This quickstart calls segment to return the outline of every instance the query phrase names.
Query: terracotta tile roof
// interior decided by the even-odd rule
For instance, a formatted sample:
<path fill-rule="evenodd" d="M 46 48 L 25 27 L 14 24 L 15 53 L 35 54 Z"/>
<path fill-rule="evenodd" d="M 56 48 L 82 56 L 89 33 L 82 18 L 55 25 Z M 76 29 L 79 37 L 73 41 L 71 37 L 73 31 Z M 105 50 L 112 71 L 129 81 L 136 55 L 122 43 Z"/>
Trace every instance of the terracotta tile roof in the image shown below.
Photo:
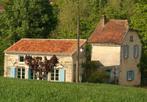
<path fill-rule="evenodd" d="M 33 54 L 31 53 L 42 54 L 70 54 L 70 55 L 72 54 L 76 51 L 77 47 L 77 40 L 75 39 L 22 39 L 20 40 L 13 45 L 9 47 L 9 48 L 4 51 L 7 53 L 29 53 Z M 85 44 L 86 40 L 82 39 L 80 41 L 80 47 Z"/>
<path fill-rule="evenodd" d="M 125 35 L 128 30 L 128 21 L 126 20 L 112 20 L 114 19 L 111 20 L 105 24 L 103 23 L 102 25 L 102 22 L 99 23 L 95 30 L 91 35 L 88 40 L 89 42 L 94 43 L 108 43 L 121 44 Z"/>

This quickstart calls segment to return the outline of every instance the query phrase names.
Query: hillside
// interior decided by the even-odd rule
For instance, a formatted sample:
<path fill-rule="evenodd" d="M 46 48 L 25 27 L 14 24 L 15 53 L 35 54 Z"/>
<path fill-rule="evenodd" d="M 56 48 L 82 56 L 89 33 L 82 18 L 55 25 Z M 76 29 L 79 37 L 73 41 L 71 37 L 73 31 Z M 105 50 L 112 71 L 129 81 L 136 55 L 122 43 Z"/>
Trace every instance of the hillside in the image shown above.
<path fill-rule="evenodd" d="M 65 83 L 53 83 L 45 81 L 22 80 L 12 79 L 7 79 L 0 77 L 0 102 L 46 102 L 147 102 L 147 91 L 146 89 L 136 88 L 127 87 L 110 85 L 102 84 L 85 84 Z"/>

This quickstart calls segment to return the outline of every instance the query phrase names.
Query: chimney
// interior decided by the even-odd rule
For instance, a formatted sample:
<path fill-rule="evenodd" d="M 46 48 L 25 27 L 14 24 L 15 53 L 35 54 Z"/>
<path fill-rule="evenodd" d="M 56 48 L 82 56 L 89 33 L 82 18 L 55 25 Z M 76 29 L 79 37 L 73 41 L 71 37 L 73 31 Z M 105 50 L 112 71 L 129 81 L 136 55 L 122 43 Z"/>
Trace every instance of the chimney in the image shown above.
<path fill-rule="evenodd" d="M 100 19 L 100 24 L 104 27 L 107 22 L 107 19 L 105 15 L 102 15 Z"/>

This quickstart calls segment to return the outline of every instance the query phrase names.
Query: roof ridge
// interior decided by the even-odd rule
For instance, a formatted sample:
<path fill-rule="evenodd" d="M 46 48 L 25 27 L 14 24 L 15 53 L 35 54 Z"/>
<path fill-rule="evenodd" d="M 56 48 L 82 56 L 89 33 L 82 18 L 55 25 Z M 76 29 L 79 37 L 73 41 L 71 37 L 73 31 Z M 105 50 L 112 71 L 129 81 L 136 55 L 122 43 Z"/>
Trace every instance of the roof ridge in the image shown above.
<path fill-rule="evenodd" d="M 128 20 L 126 19 L 111 19 L 108 21 L 127 21 L 128 23 Z"/>
<path fill-rule="evenodd" d="M 20 40 L 78 40 L 76 39 L 53 39 L 41 38 L 23 38 Z M 82 40 L 87 40 L 85 39 L 79 39 Z"/>

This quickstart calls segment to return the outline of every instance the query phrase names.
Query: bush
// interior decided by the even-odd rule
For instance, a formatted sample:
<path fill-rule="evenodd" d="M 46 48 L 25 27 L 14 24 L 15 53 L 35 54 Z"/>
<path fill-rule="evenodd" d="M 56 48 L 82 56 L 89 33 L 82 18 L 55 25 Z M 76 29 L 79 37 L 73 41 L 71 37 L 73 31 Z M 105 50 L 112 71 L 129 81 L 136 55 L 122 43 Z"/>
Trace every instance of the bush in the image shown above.
<path fill-rule="evenodd" d="M 93 72 L 90 76 L 89 75 L 88 82 L 99 83 L 104 83 L 108 82 L 109 78 L 109 75 L 104 71 L 97 71 Z"/>

